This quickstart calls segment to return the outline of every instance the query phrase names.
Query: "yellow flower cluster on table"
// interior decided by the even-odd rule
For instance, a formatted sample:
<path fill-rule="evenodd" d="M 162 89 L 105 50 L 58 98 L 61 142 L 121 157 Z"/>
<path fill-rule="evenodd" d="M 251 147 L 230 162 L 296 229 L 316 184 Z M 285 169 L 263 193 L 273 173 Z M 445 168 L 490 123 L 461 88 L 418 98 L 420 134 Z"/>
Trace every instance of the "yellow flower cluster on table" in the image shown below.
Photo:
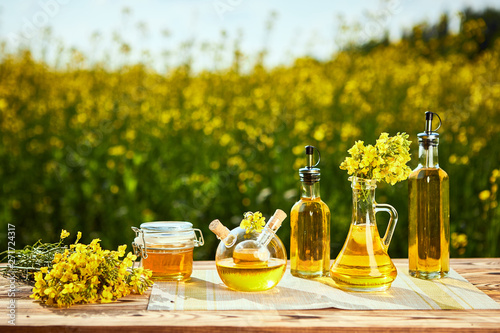
<path fill-rule="evenodd" d="M 404 133 L 399 133 L 393 137 L 389 137 L 389 133 L 382 133 L 374 146 L 370 145 L 365 146 L 363 141 L 356 141 L 355 145 L 347 151 L 351 156 L 346 158 L 340 166 L 341 169 L 347 170 L 349 175 L 366 179 L 372 179 L 378 181 L 384 181 L 392 185 L 399 181 L 407 179 L 411 171 L 410 167 L 405 164 L 410 161 L 411 157 L 409 152 L 411 141 L 408 141 L 408 134 Z"/>
<path fill-rule="evenodd" d="M 53 268 L 43 267 L 40 272 L 35 273 L 35 286 L 30 297 L 41 301 L 46 304 L 61 307 L 67 307 L 74 304 L 83 303 L 107 303 L 132 293 L 142 294 L 152 283 L 150 279 L 152 272 L 141 268 L 132 268 L 136 256 L 129 252 L 125 257 L 126 245 L 119 246 L 117 251 L 103 250 L 99 243 L 101 239 L 95 239 L 88 245 L 78 243 L 82 232 L 78 232 L 77 241 L 62 253 L 56 253 L 53 262 Z M 61 233 L 61 239 L 68 237 L 70 233 L 64 230 Z M 125 256 L 123 260 L 118 259 Z"/>
<path fill-rule="evenodd" d="M 261 212 L 258 211 L 254 213 L 250 212 L 248 212 L 244 213 L 244 218 L 241 222 L 240 224 L 240 228 L 245 229 L 247 234 L 253 231 L 257 232 L 261 232 L 263 228 L 265 225 L 265 217 L 263 217 Z"/>

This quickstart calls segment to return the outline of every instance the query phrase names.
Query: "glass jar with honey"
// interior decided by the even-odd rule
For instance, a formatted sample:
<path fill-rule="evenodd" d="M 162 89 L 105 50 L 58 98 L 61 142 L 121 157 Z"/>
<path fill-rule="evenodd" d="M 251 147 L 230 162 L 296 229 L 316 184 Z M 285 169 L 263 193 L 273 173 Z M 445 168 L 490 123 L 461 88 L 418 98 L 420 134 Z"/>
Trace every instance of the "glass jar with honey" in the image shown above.
<path fill-rule="evenodd" d="M 176 280 L 180 281 L 189 279 L 192 273 L 193 257 L 193 253 L 194 247 L 198 247 L 204 245 L 204 240 L 201 230 L 193 228 L 193 224 L 189 222 L 167 221 L 141 223 L 140 228 L 132 227 L 136 235 L 133 245 L 136 255 L 141 257 L 142 266 L 146 269 L 150 269 L 153 273 L 152 278 L 160 280 Z"/>

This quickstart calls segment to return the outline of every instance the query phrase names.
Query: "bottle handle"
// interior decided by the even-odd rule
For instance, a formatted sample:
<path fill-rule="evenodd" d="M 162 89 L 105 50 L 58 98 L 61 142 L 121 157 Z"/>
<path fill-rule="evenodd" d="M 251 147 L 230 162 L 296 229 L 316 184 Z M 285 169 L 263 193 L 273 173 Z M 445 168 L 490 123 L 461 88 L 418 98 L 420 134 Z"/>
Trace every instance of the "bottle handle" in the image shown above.
<path fill-rule="evenodd" d="M 385 234 L 382 240 L 384 246 L 386 251 L 387 251 L 391 241 L 396 225 L 398 221 L 398 214 L 395 208 L 388 204 L 376 204 L 375 207 L 375 213 L 382 211 L 385 212 L 389 213 L 390 217 Z"/>

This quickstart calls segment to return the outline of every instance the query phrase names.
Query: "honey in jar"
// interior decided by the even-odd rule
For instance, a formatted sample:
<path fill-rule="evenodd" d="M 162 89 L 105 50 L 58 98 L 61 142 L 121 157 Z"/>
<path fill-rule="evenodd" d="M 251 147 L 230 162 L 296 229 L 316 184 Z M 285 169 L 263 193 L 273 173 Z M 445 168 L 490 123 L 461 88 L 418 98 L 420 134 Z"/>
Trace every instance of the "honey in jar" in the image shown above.
<path fill-rule="evenodd" d="M 185 222 L 162 221 L 160 222 L 149 222 L 141 224 L 140 228 L 132 227 L 136 233 L 136 237 L 133 244 L 136 254 L 141 257 L 142 266 L 146 269 L 150 269 L 153 273 L 152 278 L 159 280 L 186 280 L 190 278 L 192 272 L 193 260 L 193 253 L 194 247 L 203 246 L 203 237 L 200 229 L 193 229 L 191 223 Z M 198 238 L 195 231 L 200 233 Z"/>

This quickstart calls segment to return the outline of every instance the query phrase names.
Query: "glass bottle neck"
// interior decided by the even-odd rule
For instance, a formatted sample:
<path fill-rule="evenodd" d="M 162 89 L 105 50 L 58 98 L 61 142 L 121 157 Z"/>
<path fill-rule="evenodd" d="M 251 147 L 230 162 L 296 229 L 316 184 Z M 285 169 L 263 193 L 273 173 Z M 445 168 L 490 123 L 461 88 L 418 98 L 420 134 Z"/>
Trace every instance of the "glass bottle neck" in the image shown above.
<path fill-rule="evenodd" d="M 282 211 L 278 209 L 273 216 L 269 219 L 261 233 L 256 240 L 259 247 L 266 247 L 270 243 L 278 229 L 280 228 L 282 221 L 286 218 L 286 214 Z"/>
<path fill-rule="evenodd" d="M 353 201 L 352 224 L 357 225 L 364 224 L 368 225 L 375 224 L 375 187 L 369 186 L 363 186 L 360 188 L 353 188 Z"/>
<path fill-rule="evenodd" d="M 256 241 L 260 248 L 261 247 L 266 247 L 270 242 L 273 238 L 275 234 L 276 230 L 273 230 L 267 226 L 265 226 L 263 230 L 259 236 L 258 237 Z"/>
<path fill-rule="evenodd" d="M 320 185 L 319 181 L 312 183 L 301 182 L 302 192 L 301 196 L 302 198 L 315 199 L 320 197 Z"/>
<path fill-rule="evenodd" d="M 220 240 L 228 247 L 228 248 L 233 246 L 235 243 L 237 239 L 237 238 L 234 234 L 230 233 L 226 238 Z"/>
<path fill-rule="evenodd" d="M 426 168 L 439 168 L 438 153 L 438 145 L 430 145 L 427 147 L 424 146 L 424 144 L 420 143 L 419 148 L 419 164 Z"/>

